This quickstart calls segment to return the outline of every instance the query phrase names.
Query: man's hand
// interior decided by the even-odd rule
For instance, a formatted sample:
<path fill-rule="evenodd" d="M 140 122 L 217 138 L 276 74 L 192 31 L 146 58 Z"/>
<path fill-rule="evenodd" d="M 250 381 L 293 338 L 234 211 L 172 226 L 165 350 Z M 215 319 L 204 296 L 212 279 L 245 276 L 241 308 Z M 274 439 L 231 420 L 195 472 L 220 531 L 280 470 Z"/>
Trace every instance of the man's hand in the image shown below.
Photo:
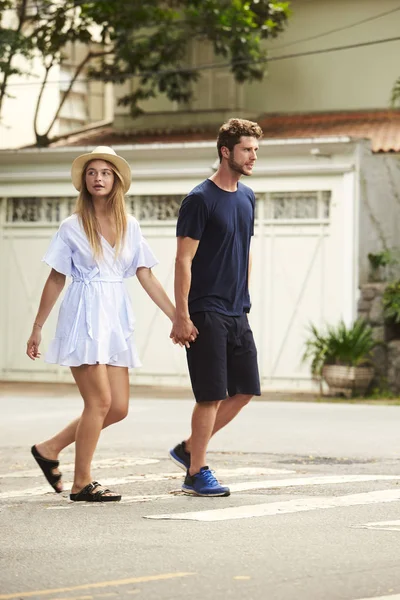
<path fill-rule="evenodd" d="M 195 341 L 199 333 L 197 329 L 189 317 L 185 318 L 175 318 L 171 332 L 170 337 L 175 344 L 185 345 L 186 347 L 190 347 L 190 343 Z"/>

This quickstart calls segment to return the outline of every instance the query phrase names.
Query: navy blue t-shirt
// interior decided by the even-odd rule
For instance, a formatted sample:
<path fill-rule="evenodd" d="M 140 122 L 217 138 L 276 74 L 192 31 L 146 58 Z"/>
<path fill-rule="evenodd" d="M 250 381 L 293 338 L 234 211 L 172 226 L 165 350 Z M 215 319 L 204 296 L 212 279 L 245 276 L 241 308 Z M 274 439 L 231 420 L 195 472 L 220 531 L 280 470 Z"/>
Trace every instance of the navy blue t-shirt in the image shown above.
<path fill-rule="evenodd" d="M 239 182 L 237 191 L 229 192 L 220 188 L 208 178 L 193 189 L 183 201 L 180 208 L 177 225 L 177 236 L 200 240 L 198 248 L 192 263 L 192 279 L 188 301 L 190 314 L 201 311 L 212 311 L 231 316 L 238 316 L 250 310 L 250 300 L 248 288 L 248 272 L 250 241 L 254 231 L 255 196 L 250 188 Z"/>

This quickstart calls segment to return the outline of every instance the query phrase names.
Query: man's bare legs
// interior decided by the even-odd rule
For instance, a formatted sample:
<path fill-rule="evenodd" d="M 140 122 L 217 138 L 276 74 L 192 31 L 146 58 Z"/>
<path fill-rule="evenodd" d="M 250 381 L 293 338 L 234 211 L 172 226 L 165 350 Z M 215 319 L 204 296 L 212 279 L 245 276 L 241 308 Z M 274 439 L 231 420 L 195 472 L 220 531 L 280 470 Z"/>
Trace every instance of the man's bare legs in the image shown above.
<path fill-rule="evenodd" d="M 191 435 L 185 442 L 185 448 L 191 455 L 190 475 L 198 473 L 202 467 L 207 465 L 206 454 L 208 443 L 212 436 L 235 418 L 240 411 L 251 400 L 252 395 L 237 394 L 222 401 L 206 402 L 197 403 L 194 408 L 192 416 L 192 431 Z"/>
<path fill-rule="evenodd" d="M 107 365 L 84 365 L 81 367 L 70 368 L 81 392 L 79 381 L 86 394 L 87 388 L 86 383 L 89 383 L 89 396 L 92 397 L 91 390 L 98 390 L 99 397 L 107 398 L 106 403 L 109 407 L 102 421 L 102 429 L 123 419 L 127 416 L 129 404 L 129 384 L 128 369 L 124 367 L 114 367 Z M 49 459 L 56 460 L 61 451 L 76 440 L 77 429 L 83 414 L 82 412 L 82 416 L 76 419 L 61 431 L 53 437 L 41 443 L 36 445 L 38 452 L 44 457 Z M 86 381 L 89 373 L 90 381 L 93 381 L 92 371 L 95 371 L 94 380 L 93 384 Z M 62 490 L 62 483 L 58 482 L 59 489 Z M 52 472 L 57 473 L 57 468 Z M 97 397 L 95 392 L 94 400 Z M 112 397 L 109 403 L 109 396 Z M 79 373 L 83 373 L 82 378 Z"/>

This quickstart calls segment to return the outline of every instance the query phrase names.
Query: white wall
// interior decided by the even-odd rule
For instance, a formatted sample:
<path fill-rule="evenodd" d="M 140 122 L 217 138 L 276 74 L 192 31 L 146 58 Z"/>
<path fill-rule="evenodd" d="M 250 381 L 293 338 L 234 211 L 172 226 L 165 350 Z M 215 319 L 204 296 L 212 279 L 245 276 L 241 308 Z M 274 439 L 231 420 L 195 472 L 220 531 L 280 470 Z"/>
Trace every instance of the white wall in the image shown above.
<path fill-rule="evenodd" d="M 269 62 L 267 76 L 261 84 L 246 85 L 245 107 L 260 112 L 296 112 L 342 110 L 351 110 L 388 107 L 392 85 L 400 74 L 400 65 L 398 59 L 400 48 L 400 41 L 322 54 Z M 386 16 L 306 42 L 299 41 L 350 25 L 399 7 L 397 0 L 304 0 L 295 0 L 291 5 L 292 14 L 286 32 L 268 45 L 270 57 L 286 55 L 366 42 L 399 36 L 400 26 L 400 10 Z"/>
<path fill-rule="evenodd" d="M 312 386 L 308 365 L 300 364 L 308 322 L 313 321 L 316 325 L 354 317 L 356 283 L 352 266 L 356 251 L 353 237 L 355 174 L 354 143 L 319 143 L 324 152 L 317 158 L 310 151 L 317 143 L 277 143 L 262 142 L 255 174 L 245 182 L 259 195 L 253 250 L 254 257 L 251 290 L 253 304 L 250 317 L 259 351 L 259 360 L 263 389 L 309 390 Z M 48 269 L 40 260 L 59 222 L 53 210 L 52 217 L 34 222 L 0 222 L 0 273 L 6 292 L 0 299 L 0 330 L 4 331 L 0 343 L 0 370 L 5 379 L 48 381 L 70 380 L 69 369 L 32 362 L 24 356 L 24 347 Z M 133 181 L 130 193 L 135 196 L 145 195 L 164 196 L 172 194 L 182 197 L 200 181 L 211 174 L 216 155 L 215 143 L 126 146 L 116 150 L 133 165 Z M 68 201 L 59 199 L 76 197 L 69 175 L 71 160 L 83 152 L 83 148 L 0 152 L 0 198 L 53 198 L 52 206 L 60 201 L 62 208 L 59 218 L 65 217 Z M 137 317 L 136 340 L 144 366 L 132 376 L 142 384 L 188 385 L 188 378 L 184 352 L 169 342 L 169 322 L 151 302 L 135 280 L 127 282 Z M 134 214 L 140 218 L 143 231 L 160 262 L 154 271 L 169 293 L 173 296 L 173 271 L 176 246 L 174 217 L 159 220 L 151 215 L 140 217 L 134 205 Z M 301 191 L 307 197 L 324 192 L 331 194 L 330 215 L 275 218 L 269 209 L 275 192 L 285 193 L 286 198 Z M 57 313 L 55 309 L 44 330 L 43 351 L 53 335 Z M 4 200 L 0 220 L 6 218 Z"/>

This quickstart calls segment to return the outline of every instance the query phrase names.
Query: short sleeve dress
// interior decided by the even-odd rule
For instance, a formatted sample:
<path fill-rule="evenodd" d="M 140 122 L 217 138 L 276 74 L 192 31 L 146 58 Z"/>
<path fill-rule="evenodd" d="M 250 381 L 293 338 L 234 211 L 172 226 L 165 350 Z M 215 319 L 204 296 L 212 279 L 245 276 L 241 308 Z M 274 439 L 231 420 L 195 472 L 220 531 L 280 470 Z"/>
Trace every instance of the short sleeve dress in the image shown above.
<path fill-rule="evenodd" d="M 45 357 L 45 362 L 67 366 L 79 366 L 83 364 L 104 364 L 132 368 L 142 366 L 133 339 L 134 325 L 135 321 L 130 298 L 123 282 L 124 278 L 134 276 L 139 267 L 151 268 L 156 265 L 157 261 L 141 232 L 139 224 L 133 216 L 128 216 L 127 230 L 122 250 L 116 258 L 114 248 L 102 237 L 103 258 L 95 262 L 91 247 L 77 215 L 72 215 L 63 221 L 53 238 L 43 259 L 50 267 L 72 279 L 60 307 L 55 337 L 51 342 Z"/>

